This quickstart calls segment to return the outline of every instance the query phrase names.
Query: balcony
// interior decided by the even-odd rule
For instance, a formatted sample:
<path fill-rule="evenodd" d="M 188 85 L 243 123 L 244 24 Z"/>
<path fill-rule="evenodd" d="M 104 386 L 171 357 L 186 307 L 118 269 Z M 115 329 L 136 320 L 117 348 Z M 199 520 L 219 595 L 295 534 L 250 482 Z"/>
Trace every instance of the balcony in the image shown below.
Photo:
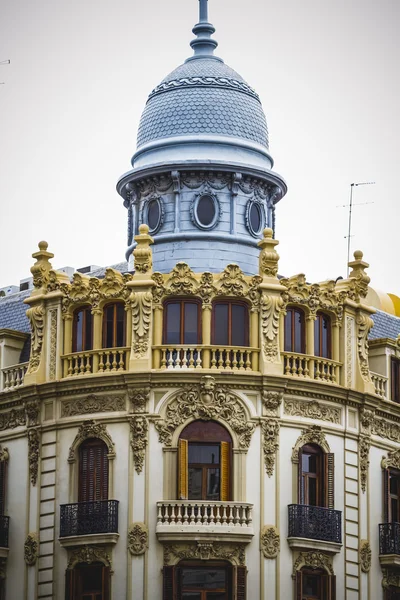
<path fill-rule="evenodd" d="M 104 500 L 106 501 L 83 502 L 79 503 L 60 505 L 60 543 L 65 547 L 76 546 L 83 544 L 115 544 L 118 540 L 118 506 L 119 502 L 116 500 Z"/>
<path fill-rule="evenodd" d="M 288 542 L 290 547 L 297 549 L 313 549 L 335 553 L 339 552 L 342 544 L 341 511 L 315 506 L 293 504 L 288 506 Z"/>
<path fill-rule="evenodd" d="M 292 376 L 300 378 L 306 378 L 327 383 L 339 384 L 340 378 L 340 371 L 341 363 L 325 358 L 308 355 L 289 352 L 282 353 L 284 362 L 284 376 Z"/>
<path fill-rule="evenodd" d="M 247 347 L 221 346 L 204 346 L 164 345 L 152 347 L 156 351 L 155 358 L 160 352 L 161 358 L 154 360 L 155 368 L 172 370 L 189 369 L 209 369 L 223 371 L 233 371 L 250 372 L 258 370 L 258 359 L 259 349 Z"/>
<path fill-rule="evenodd" d="M 382 398 L 387 399 L 387 386 L 388 378 L 382 375 L 372 372 L 370 372 L 371 378 L 375 388 L 375 393 Z"/>
<path fill-rule="evenodd" d="M 10 391 L 18 388 L 22 386 L 24 382 L 24 377 L 28 367 L 28 362 L 6 367 L 1 370 L 0 391 Z"/>
<path fill-rule="evenodd" d="M 171 542 L 187 540 L 196 540 L 236 542 L 249 543 L 254 535 L 252 520 L 252 514 L 253 504 L 230 502 L 183 501 L 157 503 L 157 517 L 156 534 L 160 542 Z"/>
<path fill-rule="evenodd" d="M 126 370 L 129 363 L 129 354 L 130 348 L 125 347 L 113 348 L 87 351 L 68 354 L 62 356 L 63 368 L 63 377 L 70 377 L 90 375 L 100 373 L 114 373 Z"/>
<path fill-rule="evenodd" d="M 379 527 L 379 558 L 382 566 L 391 567 L 400 567 L 400 523 L 395 522 L 380 524 Z"/>
<path fill-rule="evenodd" d="M 0 558 L 7 558 L 9 549 L 9 517 L 2 515 L 0 518 Z"/>

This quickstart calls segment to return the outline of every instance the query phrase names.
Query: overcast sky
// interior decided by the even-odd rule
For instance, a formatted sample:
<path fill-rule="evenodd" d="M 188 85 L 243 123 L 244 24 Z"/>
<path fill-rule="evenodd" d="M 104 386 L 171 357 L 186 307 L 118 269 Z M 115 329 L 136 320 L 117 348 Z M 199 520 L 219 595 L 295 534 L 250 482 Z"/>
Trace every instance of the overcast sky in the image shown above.
<path fill-rule="evenodd" d="M 1 247 L 0 288 L 30 275 L 31 257 L 40 239 L 48 240 L 55 268 L 64 266 L 107 265 L 123 260 L 126 243 L 126 211 L 114 187 L 119 176 L 130 168 L 130 159 L 135 149 L 137 125 L 148 95 L 163 77 L 192 54 L 189 44 L 198 13 L 198 0 L 67 0 L 2 0 L 0 4 L 0 60 L 12 60 L 0 70 L 0 141 L 0 233 Z M 363 249 L 373 286 L 400 295 L 397 243 L 399 225 L 398 188 L 400 121 L 399 44 L 400 1 L 392 0 L 209 0 L 209 16 L 217 31 L 218 54 L 259 93 L 267 117 L 274 167 L 287 181 L 289 190 L 276 209 L 276 236 L 280 241 L 280 274 L 289 275 L 304 272 L 310 282 L 346 275 L 348 211 L 336 206 L 348 204 L 351 182 L 377 181 L 375 185 L 355 188 L 354 203 L 369 203 L 354 207 L 352 249 Z"/>

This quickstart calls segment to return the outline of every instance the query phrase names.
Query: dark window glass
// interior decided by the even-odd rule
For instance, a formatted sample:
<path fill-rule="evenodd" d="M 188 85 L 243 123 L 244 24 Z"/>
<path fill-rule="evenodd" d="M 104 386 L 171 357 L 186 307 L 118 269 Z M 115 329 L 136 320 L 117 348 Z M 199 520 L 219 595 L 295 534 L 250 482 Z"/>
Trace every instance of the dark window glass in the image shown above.
<path fill-rule="evenodd" d="M 92 349 L 93 339 L 92 316 L 90 307 L 86 307 L 75 311 L 73 323 L 73 352 L 80 352 Z"/>
<path fill-rule="evenodd" d="M 318 446 L 309 444 L 303 447 L 301 451 L 301 462 L 300 466 L 301 470 L 301 495 L 300 502 L 307 505 L 314 506 L 324 506 L 323 483 L 323 455 L 322 451 Z"/>
<path fill-rule="evenodd" d="M 220 470 L 219 466 L 220 460 L 220 449 L 219 445 L 200 444 L 189 442 L 188 459 L 189 491 L 189 499 L 194 500 L 219 500 L 220 496 Z"/>
<path fill-rule="evenodd" d="M 314 327 L 314 350 L 315 356 L 318 356 L 326 358 L 331 358 L 331 324 L 329 316 L 318 312 Z"/>
<path fill-rule="evenodd" d="M 160 208 L 159 203 L 158 201 L 154 199 L 149 202 L 148 207 L 148 215 L 147 213 L 148 223 L 149 229 L 152 230 L 156 229 L 159 223 L 160 215 Z"/>
<path fill-rule="evenodd" d="M 305 353 L 305 327 L 304 314 L 302 310 L 295 308 L 288 308 L 285 317 L 285 335 L 284 348 L 286 352 Z"/>
<path fill-rule="evenodd" d="M 232 302 L 219 302 L 214 304 L 213 309 L 213 320 L 212 343 L 215 345 L 223 346 L 227 345 L 232 346 L 248 346 L 248 311 L 246 305 Z"/>
<path fill-rule="evenodd" d="M 103 347 L 108 348 L 121 347 L 125 346 L 125 314 L 124 305 L 121 303 L 115 303 L 105 307 L 104 311 L 103 338 Z"/>
<path fill-rule="evenodd" d="M 197 206 L 197 216 L 198 220 L 201 224 L 205 226 L 209 226 L 213 221 L 215 217 L 216 211 L 214 200 L 208 195 L 203 195 L 199 200 Z"/>
<path fill-rule="evenodd" d="M 395 402 L 400 402 L 400 360 L 392 358 L 391 361 L 391 400 Z"/>
<path fill-rule="evenodd" d="M 251 227 L 254 232 L 254 233 L 258 233 L 260 230 L 262 222 L 260 207 L 257 203 L 253 203 L 251 206 L 250 211 L 250 223 Z"/>
<path fill-rule="evenodd" d="M 164 344 L 196 344 L 200 343 L 200 339 L 199 304 L 194 301 L 181 300 L 176 302 L 169 302 L 165 304 L 164 331 Z"/>
<path fill-rule="evenodd" d="M 182 568 L 182 588 L 191 588 L 203 590 L 209 590 L 224 589 L 226 585 L 226 573 L 225 569 L 186 568 Z"/>
<path fill-rule="evenodd" d="M 389 470 L 389 511 L 390 509 L 389 520 L 391 522 L 400 522 L 400 473 L 396 470 Z"/>

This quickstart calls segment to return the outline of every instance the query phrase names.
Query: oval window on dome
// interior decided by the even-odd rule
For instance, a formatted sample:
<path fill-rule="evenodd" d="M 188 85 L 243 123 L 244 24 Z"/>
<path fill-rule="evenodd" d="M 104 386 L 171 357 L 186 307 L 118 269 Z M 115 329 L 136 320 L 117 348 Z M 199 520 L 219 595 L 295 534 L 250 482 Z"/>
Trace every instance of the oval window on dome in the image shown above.
<path fill-rule="evenodd" d="M 205 229 L 210 229 L 217 225 L 219 213 L 219 206 L 217 198 L 213 195 L 209 194 L 203 194 L 196 197 L 192 205 L 191 213 L 194 224 L 200 228 Z"/>
<path fill-rule="evenodd" d="M 253 201 L 249 201 L 247 208 L 247 217 L 246 219 L 248 228 L 251 234 L 255 236 L 259 235 L 264 225 L 263 209 L 262 205 Z"/>
<path fill-rule="evenodd" d="M 149 227 L 150 233 L 154 233 L 158 231 L 162 224 L 163 216 L 163 209 L 161 201 L 159 198 L 152 198 L 147 204 L 145 208 L 145 219 Z"/>

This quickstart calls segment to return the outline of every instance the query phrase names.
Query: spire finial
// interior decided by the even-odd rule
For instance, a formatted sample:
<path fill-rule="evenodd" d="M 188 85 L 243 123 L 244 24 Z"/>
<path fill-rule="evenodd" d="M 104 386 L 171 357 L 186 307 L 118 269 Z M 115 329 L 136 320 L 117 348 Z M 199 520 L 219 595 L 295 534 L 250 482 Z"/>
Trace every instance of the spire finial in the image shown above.
<path fill-rule="evenodd" d="M 199 0 L 199 22 L 194 27 L 192 31 L 197 36 L 190 44 L 194 51 L 194 56 L 187 60 L 192 60 L 196 58 L 201 58 L 205 56 L 211 57 L 218 44 L 216 40 L 210 38 L 215 31 L 214 26 L 208 22 L 208 0 Z"/>

